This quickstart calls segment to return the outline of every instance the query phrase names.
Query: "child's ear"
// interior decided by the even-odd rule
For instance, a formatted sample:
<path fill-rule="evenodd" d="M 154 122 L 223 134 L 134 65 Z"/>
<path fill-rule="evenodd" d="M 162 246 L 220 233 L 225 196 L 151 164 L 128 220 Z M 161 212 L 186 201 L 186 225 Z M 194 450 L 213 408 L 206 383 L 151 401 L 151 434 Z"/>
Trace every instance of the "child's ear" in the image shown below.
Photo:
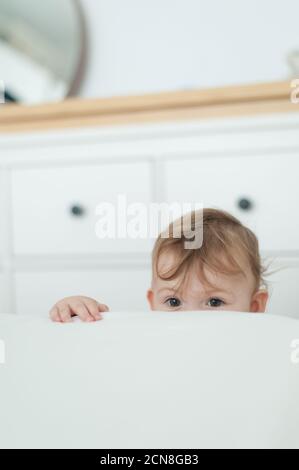
<path fill-rule="evenodd" d="M 251 301 L 250 312 L 254 312 L 256 313 L 261 312 L 265 312 L 268 299 L 269 295 L 267 291 L 265 290 L 258 290 L 253 296 Z"/>
<path fill-rule="evenodd" d="M 153 295 L 153 291 L 151 288 L 147 290 L 147 299 L 151 310 L 153 310 L 153 299 L 154 293 Z"/>

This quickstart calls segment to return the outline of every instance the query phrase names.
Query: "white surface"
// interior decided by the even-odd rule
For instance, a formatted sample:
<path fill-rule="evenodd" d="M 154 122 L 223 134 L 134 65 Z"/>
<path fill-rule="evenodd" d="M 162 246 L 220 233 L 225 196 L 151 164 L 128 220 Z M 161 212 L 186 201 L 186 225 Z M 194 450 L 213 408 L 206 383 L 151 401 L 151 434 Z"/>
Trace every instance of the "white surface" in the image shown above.
<path fill-rule="evenodd" d="M 127 94 L 198 87 L 208 87 L 262 81 L 270 81 L 287 79 L 290 73 L 286 60 L 288 52 L 298 48 L 298 24 L 299 6 L 297 0 L 254 0 L 250 1 L 228 0 L 224 2 L 217 0 L 127 0 L 123 2 L 116 0 L 83 0 L 83 6 L 87 21 L 88 39 L 88 61 L 85 77 L 81 89 L 81 96 L 103 96 L 119 94 Z"/>
<path fill-rule="evenodd" d="M 234 313 L 140 313 L 107 313 L 103 321 L 91 324 L 53 324 L 46 320 L 8 315 L 0 315 L 0 335 L 5 342 L 6 363 L 0 366 L 0 447 L 26 447 L 167 448 L 237 447 L 299 447 L 299 364 L 291 363 L 291 342 L 299 336 L 299 321 L 277 316 Z"/>

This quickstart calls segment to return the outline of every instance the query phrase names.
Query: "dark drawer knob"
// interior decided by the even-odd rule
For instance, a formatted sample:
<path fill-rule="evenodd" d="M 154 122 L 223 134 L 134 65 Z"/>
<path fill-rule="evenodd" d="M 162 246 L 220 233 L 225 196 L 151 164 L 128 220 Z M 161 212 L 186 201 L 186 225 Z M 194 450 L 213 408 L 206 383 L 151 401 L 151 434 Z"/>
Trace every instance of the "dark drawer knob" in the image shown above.
<path fill-rule="evenodd" d="M 78 204 L 75 204 L 70 207 L 70 211 L 71 215 L 75 216 L 76 217 L 81 217 L 85 214 L 85 210 L 84 207 Z"/>
<path fill-rule="evenodd" d="M 246 198 L 240 198 L 237 203 L 239 209 L 246 211 L 247 211 L 251 210 L 253 206 L 253 202 L 250 199 Z"/>

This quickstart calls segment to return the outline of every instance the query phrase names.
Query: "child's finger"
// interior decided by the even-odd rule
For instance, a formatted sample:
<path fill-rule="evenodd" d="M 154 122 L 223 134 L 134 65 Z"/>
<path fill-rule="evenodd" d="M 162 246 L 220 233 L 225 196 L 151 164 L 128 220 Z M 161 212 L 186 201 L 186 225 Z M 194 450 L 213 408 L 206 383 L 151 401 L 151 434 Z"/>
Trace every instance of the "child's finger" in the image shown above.
<path fill-rule="evenodd" d="M 109 311 L 109 307 L 105 304 L 99 303 L 97 301 L 98 308 L 100 312 L 107 312 Z"/>
<path fill-rule="evenodd" d="M 50 311 L 49 314 L 52 321 L 57 322 L 61 322 L 61 319 L 59 314 L 58 309 L 55 305 Z"/>
<path fill-rule="evenodd" d="M 102 314 L 101 316 L 100 310 L 98 306 L 97 302 L 91 299 L 89 299 L 85 301 L 85 304 L 91 316 L 96 320 L 101 320 L 102 318 Z"/>
<path fill-rule="evenodd" d="M 77 303 L 73 306 L 71 306 L 73 314 L 78 315 L 81 320 L 86 322 L 90 321 L 94 321 L 94 319 L 92 315 L 89 312 L 87 308 L 84 304 L 85 303 Z"/>
<path fill-rule="evenodd" d="M 62 322 L 70 322 L 71 320 L 71 312 L 70 307 L 66 304 L 65 304 L 58 307 L 58 312 Z"/>

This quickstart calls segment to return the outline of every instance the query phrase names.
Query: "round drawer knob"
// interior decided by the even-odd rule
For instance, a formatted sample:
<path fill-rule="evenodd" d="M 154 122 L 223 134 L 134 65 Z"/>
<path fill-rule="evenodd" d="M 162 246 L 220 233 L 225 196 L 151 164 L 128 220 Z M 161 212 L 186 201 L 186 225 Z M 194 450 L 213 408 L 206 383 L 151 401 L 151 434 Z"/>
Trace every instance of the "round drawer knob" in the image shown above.
<path fill-rule="evenodd" d="M 81 217 L 85 214 L 85 210 L 84 207 L 78 204 L 75 204 L 70 207 L 70 211 L 71 215 L 75 216 L 76 217 Z"/>
<path fill-rule="evenodd" d="M 247 211 L 251 210 L 253 206 L 253 202 L 250 199 L 246 198 L 240 198 L 237 202 L 238 208 L 242 210 Z"/>

